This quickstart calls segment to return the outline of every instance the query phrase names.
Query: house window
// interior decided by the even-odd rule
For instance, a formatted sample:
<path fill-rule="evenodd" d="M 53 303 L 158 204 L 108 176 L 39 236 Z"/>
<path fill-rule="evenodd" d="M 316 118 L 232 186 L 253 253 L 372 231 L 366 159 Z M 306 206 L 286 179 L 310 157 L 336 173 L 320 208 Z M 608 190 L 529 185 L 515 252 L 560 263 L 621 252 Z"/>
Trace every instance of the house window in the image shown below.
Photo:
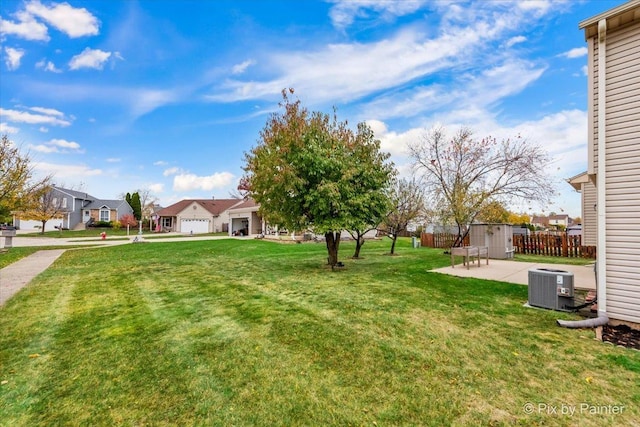
<path fill-rule="evenodd" d="M 162 220 L 162 227 L 170 228 L 172 226 L 171 221 L 172 218 L 170 217 L 163 217 Z"/>
<path fill-rule="evenodd" d="M 100 221 L 102 221 L 106 222 L 110 221 L 110 212 L 108 209 L 104 209 L 104 208 L 100 210 Z"/>
<path fill-rule="evenodd" d="M 61 205 L 63 206 L 60 206 L 64 209 L 68 208 L 67 207 L 67 198 L 63 198 L 62 201 Z"/>

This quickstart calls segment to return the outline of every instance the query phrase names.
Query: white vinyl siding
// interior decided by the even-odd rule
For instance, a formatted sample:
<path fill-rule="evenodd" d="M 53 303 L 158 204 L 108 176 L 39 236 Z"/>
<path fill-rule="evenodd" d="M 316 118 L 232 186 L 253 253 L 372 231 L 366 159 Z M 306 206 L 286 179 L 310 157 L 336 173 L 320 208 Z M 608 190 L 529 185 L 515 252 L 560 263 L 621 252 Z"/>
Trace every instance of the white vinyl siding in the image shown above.
<path fill-rule="evenodd" d="M 587 182 L 582 185 L 582 201 L 583 205 L 582 212 L 583 216 L 582 221 L 583 245 L 588 246 L 597 246 L 597 194 L 595 185 L 591 182 Z"/>
<path fill-rule="evenodd" d="M 606 162 L 605 205 L 607 222 L 606 231 L 606 252 L 607 274 L 606 281 L 607 312 L 610 318 L 640 323 L 640 220 L 638 216 L 640 212 L 640 22 L 632 26 L 606 34 L 607 49 L 606 86 L 607 90 L 606 113 Z"/>

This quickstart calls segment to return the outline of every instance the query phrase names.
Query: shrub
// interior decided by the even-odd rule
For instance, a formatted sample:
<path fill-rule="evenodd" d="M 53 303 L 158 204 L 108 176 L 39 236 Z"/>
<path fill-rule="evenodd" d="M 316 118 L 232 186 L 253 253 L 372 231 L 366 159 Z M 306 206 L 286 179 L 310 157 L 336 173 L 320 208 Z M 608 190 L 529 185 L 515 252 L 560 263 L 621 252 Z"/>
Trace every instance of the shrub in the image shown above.
<path fill-rule="evenodd" d="M 100 228 L 111 228 L 112 226 L 111 222 L 107 221 L 95 221 L 91 226 L 91 227 Z"/>
<path fill-rule="evenodd" d="M 119 223 L 120 222 L 122 227 L 128 227 L 126 226 L 135 227 L 138 225 L 138 222 L 132 214 L 125 214 L 120 217 Z"/>

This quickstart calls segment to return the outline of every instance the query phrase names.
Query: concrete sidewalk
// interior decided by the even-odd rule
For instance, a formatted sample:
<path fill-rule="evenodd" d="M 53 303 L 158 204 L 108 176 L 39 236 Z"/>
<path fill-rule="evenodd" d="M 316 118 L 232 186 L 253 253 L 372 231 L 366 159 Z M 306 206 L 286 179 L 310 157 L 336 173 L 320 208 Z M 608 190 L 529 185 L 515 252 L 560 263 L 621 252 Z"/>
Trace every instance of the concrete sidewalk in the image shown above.
<path fill-rule="evenodd" d="M 469 270 L 461 264 L 457 265 L 453 268 L 450 266 L 433 270 L 435 272 L 462 277 L 470 277 L 489 280 L 493 280 L 526 285 L 528 285 L 528 270 L 534 268 L 541 268 L 561 270 L 573 273 L 574 277 L 574 284 L 575 288 L 584 289 L 596 289 L 596 282 L 593 264 L 584 266 L 560 264 L 545 264 L 539 263 L 521 262 L 510 260 L 498 260 L 490 259 L 488 266 L 483 259 L 479 268 L 477 263 L 471 265 Z"/>
<path fill-rule="evenodd" d="M 100 240 L 99 236 L 93 237 L 79 237 L 63 238 L 41 237 L 25 237 L 19 235 L 13 238 L 13 247 L 59 246 L 108 246 L 129 244 L 139 235 L 133 234 L 129 236 L 109 236 L 104 240 Z M 245 236 L 243 237 L 187 235 L 175 233 L 143 235 L 143 241 L 147 243 L 160 242 L 178 242 L 203 240 L 236 239 L 250 239 L 253 237 Z"/>
<path fill-rule="evenodd" d="M 65 252 L 64 248 L 54 250 L 42 250 L 34 253 L 4 268 L 0 269 L 0 307 L 16 293 L 30 282 L 34 278 L 46 269 Z"/>

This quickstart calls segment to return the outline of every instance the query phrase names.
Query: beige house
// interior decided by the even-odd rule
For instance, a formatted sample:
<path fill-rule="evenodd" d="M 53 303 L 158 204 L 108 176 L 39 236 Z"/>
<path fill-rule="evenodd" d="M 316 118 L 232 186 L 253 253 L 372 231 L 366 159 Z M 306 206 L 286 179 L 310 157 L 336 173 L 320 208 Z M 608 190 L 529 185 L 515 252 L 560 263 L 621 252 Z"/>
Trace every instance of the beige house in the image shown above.
<path fill-rule="evenodd" d="M 243 202 L 242 200 L 236 199 L 186 199 L 160 210 L 156 213 L 160 227 L 164 231 L 173 231 L 188 234 L 199 234 L 206 233 L 227 232 L 229 228 L 229 209 Z"/>
<path fill-rule="evenodd" d="M 559 214 L 554 215 L 549 215 L 548 220 L 548 225 L 552 227 L 556 228 L 559 226 L 561 226 L 565 228 L 569 226 L 569 216 L 565 214 Z"/>
<path fill-rule="evenodd" d="M 229 222 L 230 226 L 228 231 L 230 235 L 241 235 L 245 236 L 252 235 L 256 235 L 264 233 L 265 228 L 265 224 L 262 218 L 259 214 L 259 205 L 252 199 L 247 199 L 229 209 Z"/>
<path fill-rule="evenodd" d="M 597 251 L 598 267 L 597 276 L 598 310 L 610 318 L 640 324 L 640 222 L 638 218 L 640 210 L 640 0 L 633 0 L 581 22 L 578 27 L 584 31 L 588 49 L 588 178 L 595 182 L 597 215 Z"/>
<path fill-rule="evenodd" d="M 582 228 L 581 232 L 582 236 L 581 241 L 583 246 L 596 246 L 597 242 L 597 197 L 596 188 L 594 183 L 587 172 L 584 172 L 566 180 L 577 192 L 581 193 L 581 208 Z"/>

